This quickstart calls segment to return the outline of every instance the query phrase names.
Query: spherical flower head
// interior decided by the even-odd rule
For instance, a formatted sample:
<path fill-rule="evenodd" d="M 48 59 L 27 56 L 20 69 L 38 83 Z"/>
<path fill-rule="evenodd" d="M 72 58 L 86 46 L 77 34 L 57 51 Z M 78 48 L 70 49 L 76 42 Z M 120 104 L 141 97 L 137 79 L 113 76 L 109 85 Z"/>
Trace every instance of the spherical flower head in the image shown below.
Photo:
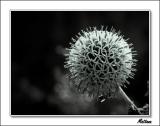
<path fill-rule="evenodd" d="M 97 30 L 95 26 L 94 28 L 90 28 L 85 31 L 82 30 L 82 32 L 78 34 L 77 39 L 72 39 L 71 47 L 69 48 L 69 52 L 66 56 L 66 63 L 65 67 L 69 69 L 70 74 L 69 74 L 74 86 L 78 89 L 78 91 L 82 93 L 86 93 L 90 96 L 97 97 L 102 96 L 111 97 L 115 95 L 118 89 L 118 86 L 126 86 L 126 84 L 129 84 L 128 78 L 133 78 L 136 69 L 132 67 L 135 66 L 137 60 L 134 59 L 134 55 L 136 55 L 135 51 L 133 51 L 133 49 L 132 44 L 128 44 L 127 41 L 129 39 L 124 39 L 123 35 L 120 34 L 120 32 L 117 32 L 112 28 L 109 32 L 106 27 L 105 31 L 102 26 L 100 30 Z"/>

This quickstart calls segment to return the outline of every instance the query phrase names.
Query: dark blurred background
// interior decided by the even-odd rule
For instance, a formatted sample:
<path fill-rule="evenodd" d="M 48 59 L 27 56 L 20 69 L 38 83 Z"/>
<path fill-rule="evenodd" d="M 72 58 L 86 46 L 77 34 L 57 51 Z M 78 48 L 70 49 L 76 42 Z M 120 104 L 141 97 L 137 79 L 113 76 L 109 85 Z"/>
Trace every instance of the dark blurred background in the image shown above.
<path fill-rule="evenodd" d="M 69 47 L 69 43 L 72 37 L 73 37 L 81 30 L 87 28 L 85 27 L 94 26 L 100 28 L 101 25 L 110 27 L 109 29 L 113 26 L 118 31 L 119 29 L 126 38 L 130 38 L 129 42 L 132 43 L 138 54 L 136 58 L 138 61 L 136 68 L 138 71 L 136 72 L 135 79 L 128 79 L 132 83 L 124 89 L 126 93 L 134 102 L 138 107 L 142 107 L 149 102 L 148 84 L 149 76 L 149 11 L 12 11 L 11 14 L 11 115 L 60 115 L 75 114 L 79 115 L 86 114 L 88 115 L 93 114 L 135 114 L 127 109 L 124 101 L 120 98 L 110 99 L 102 103 L 96 103 L 85 95 L 80 95 L 73 91 L 68 85 L 68 81 L 65 77 L 66 71 L 63 66 L 65 60 L 64 58 L 65 48 Z"/>

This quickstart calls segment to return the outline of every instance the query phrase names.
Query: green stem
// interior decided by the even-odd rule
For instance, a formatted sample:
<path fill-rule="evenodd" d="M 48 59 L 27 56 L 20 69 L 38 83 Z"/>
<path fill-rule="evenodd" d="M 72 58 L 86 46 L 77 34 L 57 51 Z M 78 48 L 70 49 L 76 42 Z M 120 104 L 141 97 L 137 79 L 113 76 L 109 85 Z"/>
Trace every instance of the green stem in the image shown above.
<path fill-rule="evenodd" d="M 127 103 L 131 106 L 133 110 L 137 110 L 137 112 L 141 115 L 142 114 L 139 110 L 138 108 L 133 102 L 126 94 L 120 86 L 119 87 L 119 91 L 120 93 Z"/>

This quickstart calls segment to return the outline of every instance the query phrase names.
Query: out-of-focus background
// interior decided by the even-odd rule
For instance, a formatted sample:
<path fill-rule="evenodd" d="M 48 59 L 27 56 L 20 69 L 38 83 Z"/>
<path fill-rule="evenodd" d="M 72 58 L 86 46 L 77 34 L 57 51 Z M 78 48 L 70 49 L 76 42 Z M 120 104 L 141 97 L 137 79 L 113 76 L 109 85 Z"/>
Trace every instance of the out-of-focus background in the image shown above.
<path fill-rule="evenodd" d="M 124 90 L 126 93 L 134 102 L 139 108 L 149 103 L 149 69 L 149 11 L 42 11 L 12 11 L 11 14 L 11 115 L 83 115 L 98 115 L 102 114 L 105 115 L 112 114 L 116 115 L 129 114 L 138 114 L 128 109 L 126 103 L 121 97 L 106 100 L 103 102 L 96 102 L 84 94 L 77 94 L 73 89 L 69 87 L 69 80 L 66 78 L 67 72 L 63 67 L 65 59 L 64 55 L 66 47 L 69 47 L 69 42 L 71 42 L 71 37 L 74 37 L 81 30 L 87 28 L 85 27 L 94 26 L 100 29 L 101 25 L 110 27 L 109 29 L 113 26 L 118 31 L 119 29 L 126 38 L 130 38 L 129 42 L 134 44 L 135 50 L 137 50 L 138 54 L 137 58 L 138 62 L 136 67 L 137 71 L 134 79 L 129 79 L 130 83 Z"/>

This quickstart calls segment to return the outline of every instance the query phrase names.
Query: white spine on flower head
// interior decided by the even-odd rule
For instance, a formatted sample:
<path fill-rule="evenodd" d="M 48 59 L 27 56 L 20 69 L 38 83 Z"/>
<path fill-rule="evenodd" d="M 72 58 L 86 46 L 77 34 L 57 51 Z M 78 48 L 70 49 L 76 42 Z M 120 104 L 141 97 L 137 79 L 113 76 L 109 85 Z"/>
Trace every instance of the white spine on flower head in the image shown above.
<path fill-rule="evenodd" d="M 88 93 L 90 97 L 91 96 L 96 97 L 102 96 L 111 97 L 117 92 L 118 86 L 124 86 L 129 83 L 128 78 L 133 78 L 134 74 L 135 68 L 133 68 L 136 64 L 136 60 L 134 59 L 134 55 L 136 55 L 136 51 L 133 51 L 133 49 L 132 44 L 128 44 L 127 41 L 129 39 L 124 39 L 123 35 L 120 34 L 120 32 L 116 32 L 112 27 L 110 31 L 108 31 L 106 27 L 105 31 L 102 26 L 100 30 L 97 30 L 96 27 L 91 28 L 91 27 L 85 31 L 82 30 L 76 37 L 76 39 L 72 39 L 71 47 L 69 48 L 69 52 L 66 56 L 66 61 L 65 68 L 68 68 L 70 73 L 69 75 L 72 81 L 74 86 L 77 87 L 78 91 L 82 93 Z"/>

